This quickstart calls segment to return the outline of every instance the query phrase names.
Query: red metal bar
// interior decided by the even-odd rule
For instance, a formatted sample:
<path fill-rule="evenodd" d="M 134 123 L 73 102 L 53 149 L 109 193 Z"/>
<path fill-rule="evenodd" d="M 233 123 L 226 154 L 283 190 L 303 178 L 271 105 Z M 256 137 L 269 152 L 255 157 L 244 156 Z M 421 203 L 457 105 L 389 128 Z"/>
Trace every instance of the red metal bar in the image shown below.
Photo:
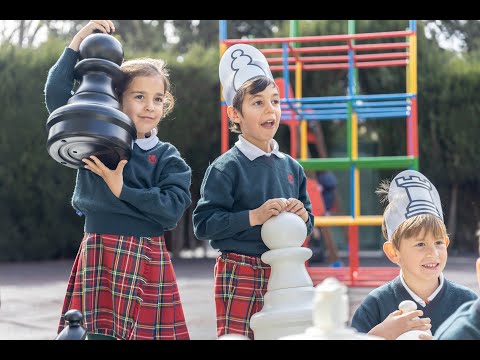
<path fill-rule="evenodd" d="M 348 67 L 348 63 L 336 63 L 332 64 L 324 64 L 308 65 L 304 65 L 303 64 L 302 69 L 307 70 L 324 70 L 343 69 L 347 69 Z"/>
<path fill-rule="evenodd" d="M 367 62 L 357 62 L 354 67 L 361 68 L 372 68 L 376 67 L 397 66 L 405 66 L 408 64 L 408 60 L 393 60 L 389 61 L 385 61 Z"/>
<path fill-rule="evenodd" d="M 283 113 L 286 112 L 291 114 L 289 120 L 282 120 L 281 123 L 286 125 L 289 127 L 290 141 L 290 154 L 293 158 L 297 158 L 297 130 L 299 125 L 299 121 L 294 119 L 293 118 L 294 111 L 292 110 L 285 110 L 281 112 Z"/>
<path fill-rule="evenodd" d="M 272 72 L 277 71 L 282 72 L 284 68 L 282 65 L 271 65 L 270 68 Z M 288 66 L 288 71 L 295 71 L 296 67 L 297 66 L 290 65 L 292 66 Z"/>
<path fill-rule="evenodd" d="M 406 66 L 408 62 L 407 60 L 394 60 L 390 61 L 364 62 L 357 62 L 355 65 L 356 68 L 370 68 L 392 66 Z M 302 70 L 331 70 L 348 69 L 348 63 L 335 63 L 333 64 L 313 64 L 308 65 L 306 64 L 302 66 Z M 271 71 L 281 71 L 285 68 L 280 65 L 271 65 Z M 287 67 L 289 71 L 295 71 L 296 67 L 293 65 Z"/>
<path fill-rule="evenodd" d="M 336 52 L 344 52 L 348 50 L 348 46 L 344 45 L 335 45 L 331 46 L 318 46 L 312 47 L 294 48 L 292 51 L 293 54 L 309 53 Z M 283 49 L 279 48 L 275 48 L 271 49 L 259 49 L 264 55 L 281 54 L 283 53 Z"/>
<path fill-rule="evenodd" d="M 224 40 L 224 43 L 228 46 L 241 43 L 246 44 L 266 44 L 281 43 L 285 42 L 289 43 L 300 42 L 311 42 L 334 41 L 363 40 L 387 38 L 404 38 L 415 34 L 415 32 L 410 30 L 404 31 L 381 32 L 373 33 L 348 34 L 340 35 L 333 35 L 313 36 L 293 37 L 271 38 L 238 39 L 232 39 Z"/>
<path fill-rule="evenodd" d="M 354 60 L 356 61 L 375 60 L 396 59 L 407 59 L 409 55 L 407 52 L 397 52 L 393 53 L 389 53 L 371 54 L 360 54 L 354 55 Z"/>
<path fill-rule="evenodd" d="M 349 257 L 350 277 L 353 284 L 358 279 L 359 260 L 359 244 L 358 229 L 358 225 L 354 225 L 352 226 L 348 226 L 349 251 Z"/>
<path fill-rule="evenodd" d="M 367 287 L 378 287 L 393 279 L 399 275 L 399 269 L 397 266 L 393 267 L 358 267 L 358 275 L 355 281 L 352 280 L 350 267 L 333 268 L 329 267 L 314 267 L 308 266 L 307 271 L 311 278 L 314 285 L 321 283 L 324 280 L 329 277 L 334 277 L 348 286 Z"/>
<path fill-rule="evenodd" d="M 291 142 L 290 149 L 291 155 L 295 160 L 297 157 L 297 137 L 298 139 L 297 130 L 298 132 L 299 121 L 295 120 L 291 120 L 289 123 L 290 135 L 290 144 Z"/>
<path fill-rule="evenodd" d="M 316 62 L 343 61 L 348 61 L 348 56 L 346 55 L 340 55 L 338 56 L 315 56 L 299 57 L 298 60 L 304 63 L 312 62 Z M 276 57 L 274 58 L 267 58 L 267 60 L 270 64 L 281 63 L 283 62 L 283 58 Z M 289 63 L 294 63 L 297 59 L 293 57 L 288 57 L 287 59 Z"/>
<path fill-rule="evenodd" d="M 399 42 L 395 43 L 389 43 L 367 44 L 361 44 L 353 45 L 353 49 L 356 51 L 379 50 L 387 50 L 400 49 L 404 49 L 409 48 L 409 43 L 403 42 Z"/>
<path fill-rule="evenodd" d="M 348 46 L 346 45 L 332 45 L 328 46 L 321 46 L 311 47 L 295 48 L 294 51 L 296 53 L 315 53 L 336 52 L 344 52 L 348 51 Z"/>
<path fill-rule="evenodd" d="M 229 145 L 229 135 L 228 124 L 227 107 L 224 103 L 221 106 L 221 152 L 223 153 L 227 151 L 228 151 Z"/>
<path fill-rule="evenodd" d="M 370 54 L 355 55 L 354 58 L 355 61 L 375 60 L 400 59 L 407 59 L 409 54 L 405 52 L 392 53 Z M 332 61 L 341 62 L 348 62 L 348 55 L 338 55 L 336 56 L 312 56 L 300 57 L 299 59 L 302 63 L 321 62 L 328 62 Z M 283 58 L 279 57 L 272 58 L 267 58 L 268 64 L 274 64 L 283 63 Z M 287 59 L 288 63 L 295 63 L 297 59 L 293 57 L 288 57 Z"/>

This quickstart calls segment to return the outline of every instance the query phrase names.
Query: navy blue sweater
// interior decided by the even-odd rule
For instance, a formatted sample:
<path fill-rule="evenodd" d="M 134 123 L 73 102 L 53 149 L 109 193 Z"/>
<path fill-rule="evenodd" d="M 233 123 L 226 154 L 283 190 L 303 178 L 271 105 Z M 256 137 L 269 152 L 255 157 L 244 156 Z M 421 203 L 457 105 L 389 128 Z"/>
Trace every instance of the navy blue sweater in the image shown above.
<path fill-rule="evenodd" d="M 309 197 L 306 188 L 306 177 L 303 169 L 297 161 L 288 155 L 281 159 L 274 155 L 259 157 L 251 161 L 234 145 L 230 150 L 221 155 L 207 168 L 200 190 L 201 197 L 194 211 L 193 218 L 194 231 L 197 238 L 201 240 L 209 240 L 213 248 L 218 249 L 223 253 L 232 252 L 246 255 L 259 256 L 270 249 L 263 243 L 261 236 L 261 225 L 250 227 L 249 216 L 249 211 L 258 208 L 266 201 L 273 198 L 296 198 L 303 202 L 310 217 L 306 223 L 308 235 L 312 231 L 314 218 Z"/>
<path fill-rule="evenodd" d="M 448 319 L 443 322 L 434 334 L 435 339 L 440 340 L 480 340 L 480 298 L 463 304 Z"/>
<path fill-rule="evenodd" d="M 414 300 L 406 290 L 398 276 L 391 281 L 371 291 L 363 301 L 352 317 L 351 326 L 360 332 L 367 333 L 374 327 L 382 322 L 387 318 L 389 314 L 398 309 L 398 305 L 405 300 Z M 417 309 L 423 310 L 423 317 L 430 317 L 432 326 L 430 330 L 434 334 L 438 327 L 458 308 L 464 303 L 477 298 L 476 293 L 466 287 L 450 281 L 444 278 L 444 282 L 442 287 L 438 294 L 424 308 L 417 303 Z"/>
<path fill-rule="evenodd" d="M 174 228 L 191 202 L 190 186 L 191 182 L 191 170 L 175 147 L 169 143 L 160 141 L 156 146 L 148 150 L 143 150 L 135 143 L 131 156 L 123 172 L 124 184 L 119 198 L 115 197 L 102 178 L 89 170 L 82 169 L 78 170 L 72 202 L 74 208 L 85 216 L 85 231 L 91 233 L 142 236 L 160 236 L 166 231 Z M 73 70 L 78 58 L 78 53 L 67 47 L 54 66 L 49 70 L 45 88 L 45 100 L 48 111 L 52 112 L 57 108 L 66 104 L 72 93 L 74 83 Z"/>

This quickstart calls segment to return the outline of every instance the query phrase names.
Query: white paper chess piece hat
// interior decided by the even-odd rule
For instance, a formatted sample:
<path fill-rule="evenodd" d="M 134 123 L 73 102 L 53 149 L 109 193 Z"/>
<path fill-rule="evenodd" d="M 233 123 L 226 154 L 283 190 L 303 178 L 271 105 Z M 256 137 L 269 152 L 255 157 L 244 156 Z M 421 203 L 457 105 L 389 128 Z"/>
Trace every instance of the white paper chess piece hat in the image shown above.
<path fill-rule="evenodd" d="M 247 81 L 258 76 L 265 76 L 274 80 L 267 60 L 263 54 L 256 48 L 247 44 L 237 44 L 228 48 L 221 58 L 219 66 L 219 75 L 223 90 L 222 91 L 227 106 L 232 106 L 234 97 L 238 89 Z"/>
<path fill-rule="evenodd" d="M 414 216 L 422 214 L 431 214 L 437 216 L 443 221 L 443 215 L 440 197 L 436 188 L 422 173 L 414 170 L 405 170 L 396 175 L 390 184 L 388 195 L 389 205 L 384 215 L 389 240 L 391 240 L 394 232 L 404 221 Z"/>

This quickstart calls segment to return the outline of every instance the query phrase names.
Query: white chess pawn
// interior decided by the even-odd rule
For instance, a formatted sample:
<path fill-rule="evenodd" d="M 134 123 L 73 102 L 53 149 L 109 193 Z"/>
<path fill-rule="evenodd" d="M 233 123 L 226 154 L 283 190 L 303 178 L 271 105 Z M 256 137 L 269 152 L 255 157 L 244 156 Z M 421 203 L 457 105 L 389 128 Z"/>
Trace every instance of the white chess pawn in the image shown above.
<path fill-rule="evenodd" d="M 401 334 L 398 338 L 397 336 L 396 340 L 420 340 L 419 335 L 422 334 L 427 334 L 432 335 L 431 331 L 429 330 L 412 330 Z M 417 306 L 415 302 L 410 300 L 404 300 L 406 301 L 402 301 L 399 305 L 399 310 L 403 313 L 409 312 L 413 311 L 417 309 Z M 415 318 L 413 319 L 419 319 L 417 318 L 419 317 Z"/>
<path fill-rule="evenodd" d="M 307 228 L 305 222 L 296 214 L 284 211 L 268 220 L 262 225 L 261 232 L 262 240 L 270 250 L 263 253 L 261 257 L 262 261 L 271 266 L 271 270 L 262 310 L 252 315 L 250 322 L 250 326 L 253 331 L 256 340 L 272 340 L 287 335 L 301 332 L 312 325 L 312 301 L 314 293 L 313 283 L 304 263 L 312 256 L 312 250 L 302 245 L 307 235 Z"/>

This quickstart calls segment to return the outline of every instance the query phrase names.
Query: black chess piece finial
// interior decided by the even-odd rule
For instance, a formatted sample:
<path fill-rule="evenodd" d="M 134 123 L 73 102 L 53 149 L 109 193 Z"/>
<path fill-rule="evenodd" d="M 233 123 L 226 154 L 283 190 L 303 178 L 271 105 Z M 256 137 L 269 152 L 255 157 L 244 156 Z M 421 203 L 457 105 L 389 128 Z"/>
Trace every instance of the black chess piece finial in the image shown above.
<path fill-rule="evenodd" d="M 122 46 L 119 41 L 110 35 L 102 33 L 94 33 L 84 39 L 79 47 L 80 60 L 76 65 L 74 71 L 74 78 L 80 81 L 80 85 L 67 104 L 57 109 L 50 114 L 46 125 L 48 133 L 47 146 L 48 152 L 53 159 L 66 166 L 77 169 L 84 166 L 82 159 L 95 154 L 109 169 L 115 169 L 121 159 L 129 159 L 136 137 L 136 131 L 134 123 L 126 114 L 121 111 L 115 88 L 123 79 L 123 74 L 120 68 L 124 55 Z"/>
<path fill-rule="evenodd" d="M 87 335 L 87 331 L 81 324 L 83 319 L 83 315 L 80 311 L 75 309 L 71 309 L 65 313 L 65 318 L 68 324 L 57 336 L 54 340 L 85 340 Z"/>

